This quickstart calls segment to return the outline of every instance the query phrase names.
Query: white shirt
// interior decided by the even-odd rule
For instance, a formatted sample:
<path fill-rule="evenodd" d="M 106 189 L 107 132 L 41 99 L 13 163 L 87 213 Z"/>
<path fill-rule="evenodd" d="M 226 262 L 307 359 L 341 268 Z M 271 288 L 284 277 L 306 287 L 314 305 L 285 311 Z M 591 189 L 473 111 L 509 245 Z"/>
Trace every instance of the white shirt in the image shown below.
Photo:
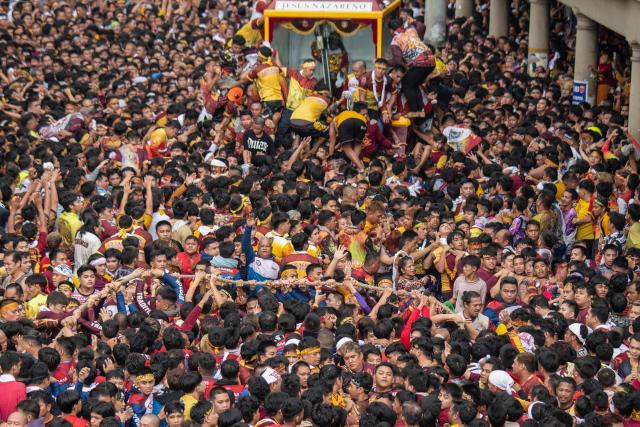
<path fill-rule="evenodd" d="M 96 252 L 101 247 L 101 241 L 95 234 L 88 232 L 83 233 L 77 233 L 74 245 L 75 273 L 79 267 L 86 264 L 90 256 Z"/>
<path fill-rule="evenodd" d="M 151 224 L 148 230 L 154 241 L 158 239 L 158 237 L 156 231 L 156 226 L 158 222 L 165 220 L 170 222 L 170 217 L 167 215 L 163 213 L 164 214 L 157 213 L 159 212 L 154 212 L 152 216 L 152 219 Z"/>

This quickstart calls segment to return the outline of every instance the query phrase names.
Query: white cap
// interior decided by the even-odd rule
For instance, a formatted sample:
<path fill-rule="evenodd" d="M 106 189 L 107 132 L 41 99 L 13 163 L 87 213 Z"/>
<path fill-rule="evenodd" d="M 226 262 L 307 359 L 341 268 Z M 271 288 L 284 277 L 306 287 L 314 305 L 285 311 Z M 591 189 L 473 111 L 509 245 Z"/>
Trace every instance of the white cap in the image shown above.
<path fill-rule="evenodd" d="M 265 379 L 268 384 L 270 385 L 276 382 L 281 378 L 279 374 L 273 369 L 271 367 L 267 367 L 265 371 L 262 373 L 261 377 Z"/>
<path fill-rule="evenodd" d="M 580 343 L 584 345 L 586 341 L 587 336 L 591 334 L 592 332 L 591 328 L 583 324 L 579 323 L 574 323 L 570 325 L 569 324 L 569 329 L 577 338 Z M 584 337 L 583 334 L 586 330 L 587 333 Z"/>

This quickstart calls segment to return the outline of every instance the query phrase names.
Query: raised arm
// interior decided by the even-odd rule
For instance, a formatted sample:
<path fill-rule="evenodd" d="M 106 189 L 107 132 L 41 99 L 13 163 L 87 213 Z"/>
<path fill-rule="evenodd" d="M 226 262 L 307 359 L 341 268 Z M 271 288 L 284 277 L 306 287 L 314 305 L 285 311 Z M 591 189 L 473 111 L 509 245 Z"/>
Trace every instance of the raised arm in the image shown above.
<path fill-rule="evenodd" d="M 390 287 L 384 289 L 383 293 L 378 302 L 373 308 L 369 314 L 368 317 L 373 318 L 371 319 L 377 320 L 377 314 L 379 310 L 387 301 L 393 292 L 393 289 Z"/>
<path fill-rule="evenodd" d="M 204 279 L 207 274 L 202 271 L 196 271 L 194 280 L 190 283 L 189 288 L 185 296 L 185 302 L 192 302 L 194 297 L 195 293 Z"/>
<path fill-rule="evenodd" d="M 293 164 L 299 159 L 303 151 L 309 146 L 311 141 L 311 137 L 306 137 L 300 141 L 299 136 L 296 135 L 295 140 L 297 140 L 299 143 L 291 158 L 286 161 L 283 165 L 285 171 L 290 169 Z"/>
<path fill-rule="evenodd" d="M 124 178 L 123 183 L 123 187 L 124 189 L 122 199 L 119 208 L 118 212 L 121 214 L 125 212 L 125 207 L 128 201 L 128 199 L 131 193 L 132 193 L 132 189 L 129 175 L 128 175 Z"/>
<path fill-rule="evenodd" d="M 151 217 L 153 214 L 153 193 L 152 188 L 153 190 L 152 177 L 150 176 L 145 176 L 144 181 L 145 189 L 146 193 L 145 198 L 145 214 Z"/>
<path fill-rule="evenodd" d="M 253 262 L 256 257 L 255 252 L 252 245 L 252 232 L 255 225 L 255 218 L 249 217 L 246 221 L 242 238 L 241 246 L 246 259 L 245 261 L 247 266 Z"/>
<path fill-rule="evenodd" d="M 334 277 L 336 267 L 338 262 L 346 256 L 347 250 L 344 246 L 340 245 L 336 250 L 332 259 L 325 272 L 325 277 Z"/>

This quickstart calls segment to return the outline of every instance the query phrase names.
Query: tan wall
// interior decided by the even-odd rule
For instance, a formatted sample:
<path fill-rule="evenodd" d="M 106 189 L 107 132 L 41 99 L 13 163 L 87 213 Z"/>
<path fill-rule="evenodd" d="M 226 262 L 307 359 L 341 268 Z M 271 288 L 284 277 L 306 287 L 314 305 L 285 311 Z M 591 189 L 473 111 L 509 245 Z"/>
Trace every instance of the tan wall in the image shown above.
<path fill-rule="evenodd" d="M 564 4 L 573 8 L 575 13 L 580 13 L 608 28 L 626 37 L 629 42 L 640 42 L 640 1 L 636 0 L 559 0 Z"/>

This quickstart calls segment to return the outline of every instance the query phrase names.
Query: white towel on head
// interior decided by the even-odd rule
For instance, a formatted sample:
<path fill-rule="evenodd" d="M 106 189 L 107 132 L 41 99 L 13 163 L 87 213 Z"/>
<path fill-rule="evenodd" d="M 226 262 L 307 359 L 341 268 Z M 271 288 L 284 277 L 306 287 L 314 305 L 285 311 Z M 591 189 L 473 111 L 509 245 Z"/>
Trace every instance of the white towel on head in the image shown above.
<path fill-rule="evenodd" d="M 512 386 L 514 385 L 514 381 L 512 377 L 505 371 L 497 370 L 490 373 L 488 380 L 489 384 L 493 385 L 499 389 L 508 393 L 508 394 L 512 394 Z"/>

